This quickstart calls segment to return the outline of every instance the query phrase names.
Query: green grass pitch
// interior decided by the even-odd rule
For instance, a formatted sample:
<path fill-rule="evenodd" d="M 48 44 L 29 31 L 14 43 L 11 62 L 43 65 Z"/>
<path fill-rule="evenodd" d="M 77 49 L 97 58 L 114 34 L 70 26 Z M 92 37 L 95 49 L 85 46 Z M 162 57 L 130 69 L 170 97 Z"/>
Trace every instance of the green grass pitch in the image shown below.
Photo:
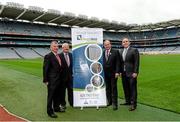
<path fill-rule="evenodd" d="M 42 82 L 42 67 L 43 59 L 22 60 L 24 59 L 14 60 L 0 60 L 0 104 L 4 105 L 9 111 L 15 114 L 25 118 L 32 121 L 49 120 L 53 121 L 56 120 L 83 121 L 95 120 L 98 121 L 102 120 L 115 121 L 122 120 L 127 121 L 134 120 L 138 121 L 139 120 L 153 121 L 154 120 L 158 121 L 163 120 L 180 120 L 180 55 L 141 55 L 140 68 L 140 72 L 138 80 L 138 102 L 143 104 L 138 104 L 137 110 L 133 112 L 128 112 L 128 107 L 124 106 L 119 106 L 119 109 L 117 111 L 113 111 L 111 107 L 97 109 L 93 108 L 84 108 L 84 110 L 80 110 L 80 108 L 72 108 L 68 106 L 66 113 L 57 113 L 58 117 L 57 119 L 53 119 L 48 117 L 46 113 L 46 99 L 47 91 L 46 87 Z M 119 93 L 119 98 L 124 98 L 123 94 L 121 80 L 119 79 L 118 83 Z M 122 102 L 124 100 L 119 100 Z"/>

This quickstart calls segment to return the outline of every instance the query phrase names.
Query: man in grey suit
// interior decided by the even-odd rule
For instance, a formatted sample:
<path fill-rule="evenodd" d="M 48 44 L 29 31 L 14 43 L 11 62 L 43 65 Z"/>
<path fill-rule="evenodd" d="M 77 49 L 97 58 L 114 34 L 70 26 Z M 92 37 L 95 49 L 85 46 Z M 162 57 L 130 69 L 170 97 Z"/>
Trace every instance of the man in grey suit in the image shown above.
<path fill-rule="evenodd" d="M 130 42 L 128 38 L 124 38 L 122 41 L 122 46 L 125 47 L 121 50 L 120 51 L 120 58 L 121 63 L 120 63 L 122 68 L 120 69 L 122 69 L 121 73 L 122 79 L 123 88 L 125 97 L 125 101 L 127 101 L 122 105 L 130 105 L 129 111 L 134 111 L 136 109 L 137 105 L 137 78 L 139 70 L 139 60 L 140 58 L 138 50 L 130 46 Z"/>

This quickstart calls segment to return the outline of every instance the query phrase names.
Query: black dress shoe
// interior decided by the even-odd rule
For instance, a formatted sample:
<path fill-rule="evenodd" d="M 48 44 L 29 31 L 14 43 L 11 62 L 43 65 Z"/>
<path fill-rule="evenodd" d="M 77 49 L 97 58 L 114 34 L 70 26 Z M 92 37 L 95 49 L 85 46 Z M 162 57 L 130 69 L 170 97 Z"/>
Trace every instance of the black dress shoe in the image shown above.
<path fill-rule="evenodd" d="M 65 112 L 65 109 L 61 107 L 58 109 L 54 109 L 55 112 Z"/>
<path fill-rule="evenodd" d="M 64 106 L 60 106 L 59 112 L 65 112 L 65 107 Z"/>
<path fill-rule="evenodd" d="M 52 113 L 51 114 L 47 114 L 52 118 L 57 118 L 58 116 L 56 114 Z"/>
<path fill-rule="evenodd" d="M 114 111 L 118 109 L 117 105 L 113 105 L 113 109 Z"/>
<path fill-rule="evenodd" d="M 73 104 L 70 104 L 71 107 L 73 107 Z"/>
<path fill-rule="evenodd" d="M 107 104 L 107 106 L 111 106 L 113 104 Z"/>
<path fill-rule="evenodd" d="M 119 104 L 122 105 L 130 105 L 130 103 L 121 103 L 123 104 Z"/>
<path fill-rule="evenodd" d="M 65 109 L 67 108 L 66 105 L 61 105 L 58 107 Z"/>
<path fill-rule="evenodd" d="M 107 106 L 111 106 L 113 104 L 108 102 L 107 105 Z"/>
<path fill-rule="evenodd" d="M 131 107 L 130 105 L 129 111 L 133 111 L 137 108 L 136 107 L 132 105 Z"/>

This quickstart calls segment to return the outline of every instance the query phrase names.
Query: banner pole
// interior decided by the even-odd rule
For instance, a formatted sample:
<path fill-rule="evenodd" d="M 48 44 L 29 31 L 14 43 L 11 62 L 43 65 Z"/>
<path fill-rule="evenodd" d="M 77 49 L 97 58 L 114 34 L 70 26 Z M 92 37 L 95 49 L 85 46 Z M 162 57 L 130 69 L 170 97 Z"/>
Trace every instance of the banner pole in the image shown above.
<path fill-rule="evenodd" d="M 99 106 L 96 106 L 96 110 L 99 110 Z"/>
<path fill-rule="evenodd" d="M 83 110 L 83 106 L 81 106 L 80 110 Z"/>

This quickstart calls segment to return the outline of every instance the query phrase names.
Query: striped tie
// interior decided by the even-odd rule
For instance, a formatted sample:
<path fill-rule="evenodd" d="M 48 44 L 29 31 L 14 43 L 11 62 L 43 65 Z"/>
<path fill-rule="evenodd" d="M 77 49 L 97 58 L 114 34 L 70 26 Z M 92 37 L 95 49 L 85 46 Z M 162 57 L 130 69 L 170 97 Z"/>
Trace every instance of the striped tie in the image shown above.
<path fill-rule="evenodd" d="M 109 50 L 106 50 L 106 55 L 105 53 L 106 62 L 108 60 L 109 56 Z"/>
<path fill-rule="evenodd" d="M 65 53 L 65 58 L 68 68 L 70 64 L 68 53 Z"/>
<path fill-rule="evenodd" d="M 58 61 L 60 66 L 61 66 L 61 60 L 58 54 L 55 55 Z"/>

